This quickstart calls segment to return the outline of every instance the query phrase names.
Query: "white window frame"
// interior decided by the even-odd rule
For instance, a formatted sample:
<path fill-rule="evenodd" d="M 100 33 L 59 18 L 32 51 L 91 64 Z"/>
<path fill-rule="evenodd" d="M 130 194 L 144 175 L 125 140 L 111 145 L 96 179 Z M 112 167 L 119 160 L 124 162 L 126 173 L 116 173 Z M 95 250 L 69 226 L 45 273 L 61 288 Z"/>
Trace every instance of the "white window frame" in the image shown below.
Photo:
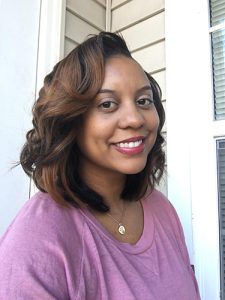
<path fill-rule="evenodd" d="M 194 264 L 202 300 L 220 300 L 220 277 L 219 244 L 218 201 L 217 178 L 216 139 L 225 137 L 225 121 L 214 121 L 213 102 L 213 86 L 211 56 L 211 45 L 209 31 L 209 4 L 207 0 L 191 0 L 187 1 L 173 0 L 165 0 L 166 61 L 166 72 L 167 78 L 166 82 L 167 114 L 168 196 L 177 209 L 184 227 L 185 234 L 191 261 Z"/>

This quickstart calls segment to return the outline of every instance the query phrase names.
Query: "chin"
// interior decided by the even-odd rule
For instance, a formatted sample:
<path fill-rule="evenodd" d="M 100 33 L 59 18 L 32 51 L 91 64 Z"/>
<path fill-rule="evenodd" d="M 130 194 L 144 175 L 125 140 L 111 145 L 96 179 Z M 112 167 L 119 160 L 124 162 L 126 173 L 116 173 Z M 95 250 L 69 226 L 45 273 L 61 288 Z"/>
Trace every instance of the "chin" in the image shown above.
<path fill-rule="evenodd" d="M 134 164 L 131 166 L 125 167 L 120 171 L 122 171 L 121 173 L 128 175 L 132 175 L 142 172 L 146 165 L 146 163 L 142 163 L 144 164 L 134 165 Z"/>

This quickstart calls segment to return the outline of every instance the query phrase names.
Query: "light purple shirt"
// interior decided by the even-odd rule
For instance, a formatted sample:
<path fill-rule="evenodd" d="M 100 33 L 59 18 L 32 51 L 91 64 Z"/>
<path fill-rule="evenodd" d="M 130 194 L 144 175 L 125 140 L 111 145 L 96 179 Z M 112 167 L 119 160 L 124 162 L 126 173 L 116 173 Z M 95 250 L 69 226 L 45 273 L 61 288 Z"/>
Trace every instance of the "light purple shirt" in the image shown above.
<path fill-rule="evenodd" d="M 26 203 L 0 242 L 0 300 L 45 300 L 49 299 L 72 300 L 137 300 L 200 300 L 197 284 L 191 268 L 185 243 L 182 228 L 176 213 L 169 201 L 159 191 L 154 191 L 150 195 L 141 200 L 144 212 L 144 229 L 141 237 L 135 245 L 124 243 L 115 240 L 89 212 L 78 209 L 61 207 L 54 202 L 48 194 L 39 192 Z"/>

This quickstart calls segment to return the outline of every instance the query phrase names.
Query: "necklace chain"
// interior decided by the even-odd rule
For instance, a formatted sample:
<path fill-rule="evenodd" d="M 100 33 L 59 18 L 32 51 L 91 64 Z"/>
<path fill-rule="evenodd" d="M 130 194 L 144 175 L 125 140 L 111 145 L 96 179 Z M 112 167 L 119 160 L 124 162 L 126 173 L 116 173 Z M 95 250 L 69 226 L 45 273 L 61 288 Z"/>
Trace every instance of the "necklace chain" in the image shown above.
<path fill-rule="evenodd" d="M 113 217 L 110 213 L 106 213 L 117 223 L 118 223 L 118 229 L 117 229 L 120 234 L 123 235 L 126 233 L 126 229 L 123 223 L 122 222 L 124 216 L 125 210 L 125 206 L 123 202 L 123 208 L 122 215 L 120 221 L 119 221 Z"/>

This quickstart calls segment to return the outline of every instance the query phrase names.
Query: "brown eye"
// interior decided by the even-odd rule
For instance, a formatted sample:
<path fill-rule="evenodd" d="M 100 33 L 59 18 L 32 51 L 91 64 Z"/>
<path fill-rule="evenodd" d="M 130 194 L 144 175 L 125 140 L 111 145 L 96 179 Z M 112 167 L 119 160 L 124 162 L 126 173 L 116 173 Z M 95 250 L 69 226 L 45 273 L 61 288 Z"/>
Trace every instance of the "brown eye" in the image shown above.
<path fill-rule="evenodd" d="M 116 109 L 117 105 L 117 103 L 113 101 L 109 100 L 107 101 L 105 101 L 100 104 L 99 105 L 98 107 L 103 110 L 106 111 L 111 111 L 115 109 Z"/>
<path fill-rule="evenodd" d="M 112 102 L 108 101 L 101 104 L 102 107 L 107 109 L 108 108 L 109 108 L 113 105 Z"/>
<path fill-rule="evenodd" d="M 141 98 L 136 101 L 138 106 L 145 108 L 151 107 L 154 102 L 153 99 L 149 98 Z"/>

